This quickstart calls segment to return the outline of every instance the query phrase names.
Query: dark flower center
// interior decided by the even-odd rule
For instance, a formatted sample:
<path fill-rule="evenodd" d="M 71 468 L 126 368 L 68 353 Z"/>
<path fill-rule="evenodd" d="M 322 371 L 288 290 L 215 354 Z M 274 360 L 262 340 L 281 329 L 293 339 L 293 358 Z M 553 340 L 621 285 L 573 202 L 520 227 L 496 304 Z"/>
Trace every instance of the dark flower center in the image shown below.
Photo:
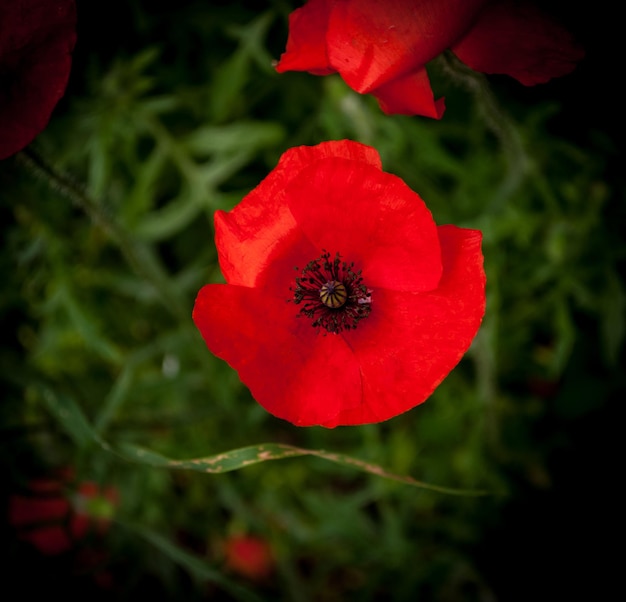
<path fill-rule="evenodd" d="M 338 252 L 332 260 L 329 252 L 325 251 L 320 257 L 309 262 L 295 280 L 295 288 L 291 287 L 294 304 L 303 304 L 297 316 L 305 316 L 311 319 L 313 327 L 317 329 L 323 328 L 330 333 L 337 334 L 344 330 L 355 329 L 360 320 L 369 316 L 371 309 L 371 291 L 363 283 L 360 270 L 354 271 L 354 264 L 342 260 Z"/>

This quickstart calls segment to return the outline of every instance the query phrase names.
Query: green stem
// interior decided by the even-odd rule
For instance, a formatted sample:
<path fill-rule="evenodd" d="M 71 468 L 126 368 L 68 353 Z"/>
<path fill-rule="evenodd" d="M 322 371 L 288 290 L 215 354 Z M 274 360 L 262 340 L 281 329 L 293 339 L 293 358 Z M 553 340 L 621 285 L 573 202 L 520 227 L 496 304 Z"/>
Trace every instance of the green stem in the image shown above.
<path fill-rule="evenodd" d="M 490 212 L 497 211 L 518 187 L 529 172 L 532 163 L 525 150 L 521 135 L 513 120 L 500 105 L 485 76 L 469 68 L 460 61 L 451 53 L 443 53 L 440 57 L 439 62 L 444 72 L 453 80 L 470 92 L 475 100 L 476 106 L 487 127 L 497 138 L 504 152 L 508 167 L 506 176 L 502 182 L 490 206 L 486 209 Z"/>

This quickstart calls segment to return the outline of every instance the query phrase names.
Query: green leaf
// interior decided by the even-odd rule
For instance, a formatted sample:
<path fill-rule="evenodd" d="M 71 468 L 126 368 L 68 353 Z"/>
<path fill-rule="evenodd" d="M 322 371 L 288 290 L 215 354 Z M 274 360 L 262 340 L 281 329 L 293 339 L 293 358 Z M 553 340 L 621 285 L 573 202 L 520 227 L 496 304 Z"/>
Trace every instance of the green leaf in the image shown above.
<path fill-rule="evenodd" d="M 133 382 L 134 376 L 134 365 L 127 363 L 123 369 L 118 379 L 105 399 L 94 421 L 95 432 L 102 434 L 116 415 L 123 403 Z"/>
<path fill-rule="evenodd" d="M 208 125 L 196 129 L 183 141 L 192 154 L 207 155 L 213 153 L 227 153 L 240 152 L 244 149 L 255 149 L 274 146 L 285 137 L 285 130 L 280 124 L 273 122 L 266 122 L 246 120 L 220 126 Z"/>
<path fill-rule="evenodd" d="M 78 405 L 69 397 L 57 394 L 51 389 L 44 385 L 40 384 L 35 386 L 40 392 L 45 403 L 48 409 L 57 420 L 62 429 L 72 438 L 79 448 L 83 448 L 91 443 L 99 440 L 91 425 Z"/>
<path fill-rule="evenodd" d="M 172 236 L 184 228 L 196 218 L 198 214 L 202 211 L 204 202 L 199 197 L 186 193 L 188 194 L 181 194 L 179 198 L 170 200 L 164 208 L 157 210 L 145 215 L 135 228 L 136 235 L 145 241 L 153 242 L 162 240 Z"/>
<path fill-rule="evenodd" d="M 104 359 L 113 363 L 118 364 L 122 363 L 122 354 L 118 348 L 106 338 L 97 325 L 97 321 L 88 311 L 76 298 L 73 293 L 68 284 L 63 283 L 58 292 L 58 299 L 60 303 L 66 311 L 74 327 L 81 337 L 87 347 L 95 351 Z M 65 280 L 67 277 L 67 273 L 61 277 Z"/>
<path fill-rule="evenodd" d="M 126 444 L 117 449 L 122 456 L 132 461 L 158 467 L 187 470 L 213 474 L 229 472 L 262 462 L 301 456 L 313 456 L 391 480 L 412 486 L 450 495 L 471 496 L 488 495 L 488 491 L 459 489 L 425 483 L 417 480 L 410 476 L 400 475 L 389 472 L 380 466 L 352 457 L 323 450 L 314 450 L 276 443 L 262 443 L 217 454 L 209 457 L 186 460 L 173 460 L 152 451 Z"/>
<path fill-rule="evenodd" d="M 258 62 L 262 56 L 261 63 L 271 69 L 271 59 L 265 49 L 263 41 L 273 17 L 272 13 L 265 13 L 246 26 L 239 27 L 232 30 L 233 36 L 239 39 L 240 43 L 236 51 L 217 69 L 211 82 L 210 108 L 214 121 L 219 122 L 227 120 L 241 105 L 246 96 L 244 90 L 249 80 L 250 65 L 254 62 Z"/>

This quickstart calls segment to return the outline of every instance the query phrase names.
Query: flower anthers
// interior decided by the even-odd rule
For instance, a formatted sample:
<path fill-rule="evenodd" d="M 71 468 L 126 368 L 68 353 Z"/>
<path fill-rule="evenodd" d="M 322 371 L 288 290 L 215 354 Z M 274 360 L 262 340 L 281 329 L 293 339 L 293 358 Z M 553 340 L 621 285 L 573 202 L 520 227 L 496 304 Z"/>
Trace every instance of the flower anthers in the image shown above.
<path fill-rule="evenodd" d="M 383 171 L 377 150 L 353 141 L 342 140 L 288 149 L 270 174 L 232 210 L 215 212 L 215 239 L 225 284 L 207 284 L 199 291 L 193 311 L 194 320 L 209 349 L 236 369 L 256 400 L 272 414 L 300 426 L 320 425 L 330 427 L 380 422 L 404 412 L 423 402 L 462 358 L 480 326 L 485 309 L 485 282 L 480 231 L 447 225 L 437 227 L 423 200 L 398 177 Z"/>
<path fill-rule="evenodd" d="M 354 272 L 354 263 L 348 264 L 341 259 L 338 252 L 333 260 L 326 250 L 319 258 L 309 262 L 302 271 L 302 275 L 296 278 L 293 299 L 294 303 L 301 304 L 300 314 L 311 319 L 314 327 L 321 328 L 335 335 L 345 329 L 355 328 L 360 320 L 367 317 L 371 310 L 371 292 L 362 282 L 361 272 Z"/>

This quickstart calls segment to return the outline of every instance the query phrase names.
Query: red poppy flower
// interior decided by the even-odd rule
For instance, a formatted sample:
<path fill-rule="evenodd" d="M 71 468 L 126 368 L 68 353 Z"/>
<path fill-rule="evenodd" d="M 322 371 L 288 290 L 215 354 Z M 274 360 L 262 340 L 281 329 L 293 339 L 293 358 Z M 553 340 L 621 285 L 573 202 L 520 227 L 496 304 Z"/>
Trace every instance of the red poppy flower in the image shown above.
<path fill-rule="evenodd" d="M 270 412 L 299 426 L 320 425 L 328 427 L 380 422 L 422 403 L 460 360 L 479 328 L 485 307 L 485 280 L 479 231 L 447 226 L 437 227 L 423 201 L 396 176 L 383 172 L 376 150 L 352 141 L 331 141 L 312 147 L 293 147 L 282 156 L 277 167 L 230 212 L 217 211 L 215 217 L 216 243 L 221 269 L 228 284 L 210 284 L 200 289 L 192 316 L 210 350 L 235 368 L 258 402 Z"/>
<path fill-rule="evenodd" d="M 224 544 L 225 564 L 231 570 L 252 580 L 258 581 L 268 578 L 272 573 L 274 569 L 274 560 L 271 548 L 265 540 L 254 536 L 246 535 L 229 537 Z"/>
<path fill-rule="evenodd" d="M 8 0 L 0 2 L 0 160 L 17 152 L 27 145 L 46 127 L 53 109 L 64 93 L 70 73 L 71 55 L 76 39 L 75 28 L 76 14 L 74 0 Z"/>
<path fill-rule="evenodd" d="M 507 74 L 528 86 L 570 73 L 584 54 L 566 30 L 530 3 L 518 0 L 357 0 L 308 0 L 307 4 L 290 14 L 289 33 L 286 49 L 276 67 L 277 71 L 307 71 L 320 76 L 338 72 L 347 84 L 357 92 L 374 94 L 384 112 L 441 118 L 444 110 L 444 99 L 434 99 L 425 64 L 447 49 L 451 49 L 459 59 L 475 70 L 491 74 Z"/>

